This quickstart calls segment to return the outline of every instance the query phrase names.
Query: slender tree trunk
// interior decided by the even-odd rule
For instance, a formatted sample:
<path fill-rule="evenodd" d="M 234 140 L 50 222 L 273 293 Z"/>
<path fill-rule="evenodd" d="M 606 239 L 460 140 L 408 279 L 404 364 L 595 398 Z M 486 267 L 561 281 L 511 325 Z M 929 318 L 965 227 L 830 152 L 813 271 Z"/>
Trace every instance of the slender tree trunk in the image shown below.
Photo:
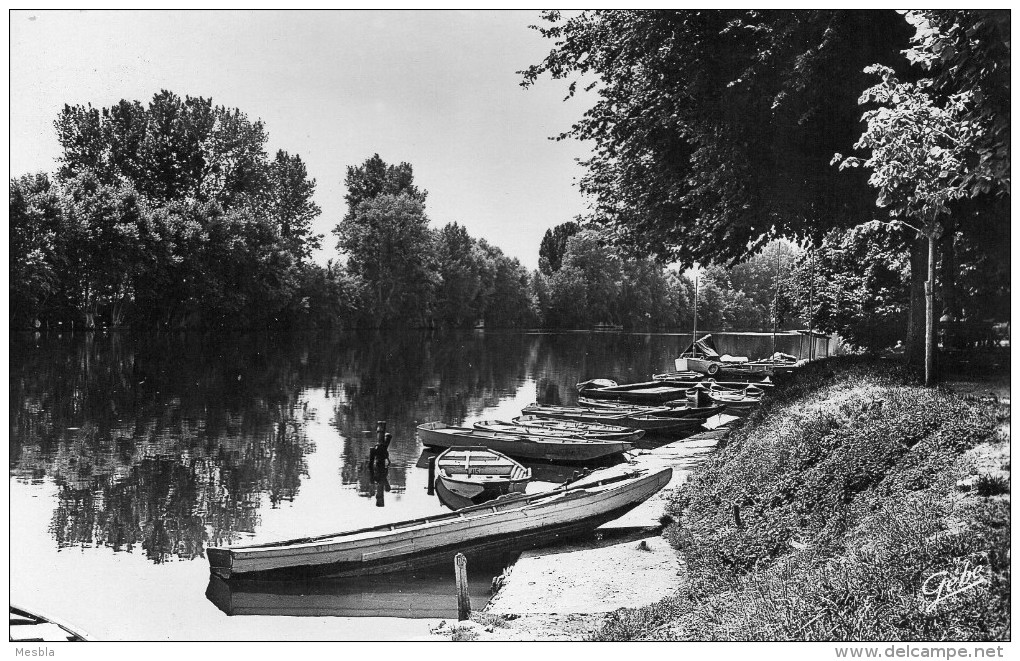
<path fill-rule="evenodd" d="M 935 379 L 936 323 L 934 297 L 936 262 L 936 246 L 937 240 L 933 231 L 928 237 L 928 278 L 925 284 L 926 318 L 925 329 L 925 386 L 934 386 Z"/>
<path fill-rule="evenodd" d="M 906 355 L 908 363 L 916 365 L 921 364 L 924 358 L 926 301 L 925 294 L 925 280 L 928 264 L 928 253 L 925 236 L 919 235 L 911 244 L 910 263 L 910 304 L 908 320 L 908 330 L 906 342 Z"/>

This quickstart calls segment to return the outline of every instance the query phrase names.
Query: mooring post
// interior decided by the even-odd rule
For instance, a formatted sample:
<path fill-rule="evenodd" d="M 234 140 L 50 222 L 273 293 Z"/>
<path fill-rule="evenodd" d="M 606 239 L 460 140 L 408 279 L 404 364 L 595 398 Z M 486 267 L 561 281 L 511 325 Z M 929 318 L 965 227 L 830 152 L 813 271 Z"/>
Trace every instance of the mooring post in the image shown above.
<path fill-rule="evenodd" d="M 381 445 L 384 441 L 385 437 L 386 425 L 386 421 L 377 421 L 376 433 L 377 435 L 377 444 Z"/>
<path fill-rule="evenodd" d="M 428 460 L 428 475 L 427 492 L 430 496 L 434 494 L 435 488 L 435 476 L 436 456 L 430 456 Z"/>
<path fill-rule="evenodd" d="M 455 563 L 455 571 L 458 601 L 458 621 L 464 621 L 470 619 L 471 609 L 468 587 L 466 568 L 467 560 L 463 553 L 457 553 L 454 559 Z"/>
<path fill-rule="evenodd" d="M 742 527 L 742 523 L 740 513 L 740 507 L 738 503 L 733 503 L 732 507 L 735 524 L 738 528 Z"/>

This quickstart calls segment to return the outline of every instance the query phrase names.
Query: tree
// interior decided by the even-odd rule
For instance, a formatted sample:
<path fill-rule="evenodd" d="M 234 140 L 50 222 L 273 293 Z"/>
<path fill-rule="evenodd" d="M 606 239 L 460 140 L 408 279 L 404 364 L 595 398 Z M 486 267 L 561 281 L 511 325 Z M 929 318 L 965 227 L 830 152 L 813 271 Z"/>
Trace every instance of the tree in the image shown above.
<path fill-rule="evenodd" d="M 321 210 L 313 199 L 317 181 L 308 177 L 307 169 L 299 155 L 291 155 L 283 150 L 278 150 L 273 161 L 269 164 L 269 214 L 278 223 L 283 239 L 290 244 L 292 253 L 300 260 L 308 259 L 312 251 L 320 247 L 322 235 L 313 234 L 311 224 L 321 214 Z"/>
<path fill-rule="evenodd" d="M 378 154 L 374 154 L 360 166 L 348 166 L 344 183 L 348 191 L 345 196 L 348 207 L 348 215 L 353 214 L 361 202 L 386 194 L 393 195 L 404 194 L 424 206 L 428 191 L 419 190 L 414 183 L 412 166 L 404 161 L 397 165 L 390 165 L 383 161 Z"/>
<path fill-rule="evenodd" d="M 367 311 L 378 325 L 428 325 L 431 316 L 434 292 L 439 283 L 436 268 L 433 239 L 422 202 L 406 192 L 398 194 L 386 193 L 363 200 L 334 230 L 339 239 L 338 246 L 348 257 L 347 267 L 352 275 L 363 280 L 368 290 Z"/>
<path fill-rule="evenodd" d="M 818 248 L 802 256 L 791 279 L 794 298 L 812 327 L 826 332 L 837 333 L 849 344 L 870 351 L 878 351 L 892 346 L 905 337 L 910 304 L 910 272 L 909 255 L 903 251 L 904 237 L 910 230 L 871 223 L 843 232 L 832 232 Z"/>
<path fill-rule="evenodd" d="M 456 327 L 471 326 L 482 317 L 484 305 L 483 274 L 487 257 L 463 226 L 456 223 L 449 223 L 436 233 L 436 255 L 441 281 L 437 289 L 436 315 L 441 324 Z"/>
<path fill-rule="evenodd" d="M 9 319 L 11 323 L 24 323 L 35 325 L 58 284 L 58 270 L 56 260 L 57 243 L 62 221 L 62 210 L 58 191 L 47 175 L 41 174 L 27 175 L 10 181 L 9 229 Z"/>
<path fill-rule="evenodd" d="M 895 11 L 681 11 L 590 11 L 565 19 L 557 12 L 547 12 L 541 34 L 557 42 L 546 58 L 523 72 L 523 86 L 533 85 L 542 75 L 571 80 L 570 95 L 580 81 L 598 93 L 597 102 L 561 137 L 592 141 L 595 148 L 579 187 L 596 200 L 589 220 L 606 227 L 619 244 L 632 251 L 655 254 L 683 265 L 740 262 L 776 235 L 819 242 L 830 228 L 854 226 L 871 201 L 864 176 L 847 177 L 828 165 L 832 152 L 851 147 L 858 133 L 855 100 L 866 83 L 863 67 L 876 61 L 907 63 L 898 52 L 908 43 L 909 26 Z"/>
<path fill-rule="evenodd" d="M 865 167 L 872 171 L 868 182 L 879 191 L 877 206 L 889 208 L 893 217 L 910 219 L 915 225 L 899 220 L 926 237 L 928 242 L 928 275 L 925 290 L 926 307 L 925 342 L 925 380 L 927 385 L 933 385 L 936 324 L 934 300 L 936 261 L 936 245 L 944 230 L 943 218 L 951 214 L 950 203 L 966 195 L 973 184 L 968 184 L 968 177 L 974 174 L 967 165 L 967 157 L 984 131 L 984 126 L 963 116 L 974 93 L 966 92 L 950 95 L 943 107 L 935 103 L 929 91 L 934 83 L 929 79 L 922 79 L 915 84 L 899 82 L 891 68 L 877 65 L 866 68 L 867 72 L 881 75 L 882 81 L 862 93 L 860 103 L 876 102 L 880 107 L 865 112 L 863 118 L 867 126 L 855 148 L 872 150 L 868 159 L 835 156 L 841 167 Z"/>
<path fill-rule="evenodd" d="M 579 232 L 581 228 L 579 224 L 571 221 L 546 230 L 540 245 L 539 256 L 539 263 L 542 273 L 548 276 L 560 268 L 568 239 Z"/>

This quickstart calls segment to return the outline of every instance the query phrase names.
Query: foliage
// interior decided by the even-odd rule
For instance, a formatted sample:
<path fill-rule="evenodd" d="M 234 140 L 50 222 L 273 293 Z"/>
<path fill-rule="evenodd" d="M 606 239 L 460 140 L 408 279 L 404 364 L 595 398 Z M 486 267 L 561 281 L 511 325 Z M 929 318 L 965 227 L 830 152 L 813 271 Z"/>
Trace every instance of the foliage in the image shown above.
<path fill-rule="evenodd" d="M 307 319 L 307 307 L 311 282 L 327 283 L 310 275 L 305 263 L 319 243 L 310 226 L 321 211 L 313 200 L 315 185 L 300 157 L 280 150 L 271 162 L 265 151 L 266 128 L 237 109 L 214 106 L 208 98 L 180 97 L 164 89 L 146 105 L 124 100 L 108 108 L 65 106 L 54 123 L 62 150 L 56 181 L 40 176 L 23 178 L 11 183 L 12 243 L 12 324 L 78 323 L 89 329 L 99 325 L 168 328 L 286 325 Z M 353 301 L 351 293 L 338 293 L 338 300 Z"/>
<path fill-rule="evenodd" d="M 1004 406 L 963 401 L 947 391 L 920 388 L 915 374 L 867 360 L 835 359 L 808 366 L 793 385 L 777 392 L 775 398 L 756 411 L 700 473 L 676 493 L 670 510 L 677 522 L 666 533 L 683 554 L 690 574 L 675 596 L 649 608 L 612 614 L 597 639 L 766 640 L 996 640 L 1008 635 L 1010 571 L 1008 501 L 997 495 L 986 499 L 957 493 L 956 481 L 970 469 L 969 451 L 980 446 L 1008 453 L 998 428 L 1008 415 Z M 940 571 L 957 569 L 965 559 L 981 557 L 986 564 L 988 583 L 934 607 L 923 591 L 925 580 Z M 734 524 L 733 505 L 740 507 L 741 526 Z"/>
<path fill-rule="evenodd" d="M 906 339 L 909 308 L 909 258 L 901 251 L 904 229 L 893 229 L 880 225 L 867 225 L 844 232 L 834 232 L 827 236 L 819 248 L 803 255 L 798 262 L 791 289 L 797 303 L 811 318 L 810 325 L 824 332 L 837 333 L 848 343 L 864 350 L 879 351 Z"/>
<path fill-rule="evenodd" d="M 950 213 L 949 202 L 965 195 L 964 178 L 967 173 L 967 152 L 982 133 L 982 127 L 964 118 L 974 93 L 968 91 L 950 96 L 944 107 L 935 104 L 929 91 L 934 83 L 928 78 L 914 83 L 903 83 L 897 80 L 892 69 L 879 65 L 866 67 L 866 73 L 881 75 L 882 81 L 866 90 L 860 97 L 860 104 L 875 102 L 881 106 L 865 112 L 862 119 L 868 126 L 854 147 L 871 150 L 869 158 L 848 157 L 844 159 L 837 152 L 834 162 L 840 162 L 840 167 L 864 167 L 872 170 L 868 183 L 878 190 L 877 206 L 890 208 L 892 215 L 933 223 L 938 216 Z"/>
<path fill-rule="evenodd" d="M 352 275 L 365 283 L 367 320 L 370 325 L 423 326 L 431 315 L 434 292 L 440 282 L 436 272 L 433 241 L 422 202 L 406 192 L 396 194 L 386 193 L 364 199 L 334 229 L 339 238 L 338 246 L 348 256 L 347 269 Z"/>
<path fill-rule="evenodd" d="M 907 55 L 910 60 L 928 70 L 941 94 L 969 93 L 972 102 L 963 112 L 963 120 L 983 127 L 982 134 L 975 139 L 972 148 L 977 157 L 961 183 L 971 196 L 985 192 L 1008 196 L 1010 189 L 1010 15 L 1008 10 L 914 10 L 906 13 L 906 19 L 916 28 Z"/>
<path fill-rule="evenodd" d="M 545 276 L 549 276 L 560 268 L 568 239 L 582 229 L 578 223 L 571 221 L 556 226 L 547 230 L 540 245 L 539 254 L 539 268 Z"/>
<path fill-rule="evenodd" d="M 684 264 L 734 263 L 747 257 L 776 235 L 819 242 L 830 228 L 853 226 L 868 206 L 864 177 L 842 175 L 828 165 L 832 153 L 850 148 L 858 132 L 854 101 L 867 81 L 861 70 L 871 62 L 902 60 L 899 50 L 908 42 L 909 26 L 896 12 L 731 10 L 625 11 L 586 11 L 566 19 L 558 12 L 545 12 L 546 26 L 537 29 L 556 44 L 543 61 L 523 71 L 523 86 L 533 85 L 541 75 L 570 80 L 570 95 L 580 82 L 595 90 L 599 100 L 561 137 L 594 141 L 594 155 L 585 162 L 588 171 L 580 183 L 582 191 L 596 198 L 591 220 L 607 227 L 620 245 Z"/>

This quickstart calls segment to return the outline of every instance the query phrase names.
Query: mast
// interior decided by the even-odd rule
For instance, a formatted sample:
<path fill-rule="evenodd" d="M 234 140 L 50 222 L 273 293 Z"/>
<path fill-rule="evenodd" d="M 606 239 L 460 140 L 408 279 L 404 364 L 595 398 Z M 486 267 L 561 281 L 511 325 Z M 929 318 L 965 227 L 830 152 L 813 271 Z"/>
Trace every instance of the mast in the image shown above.
<path fill-rule="evenodd" d="M 697 340 L 697 316 L 698 294 L 698 283 L 699 268 L 695 264 L 695 285 L 694 308 L 692 339 L 692 356 L 696 356 L 697 352 L 697 348 L 696 344 Z"/>
<path fill-rule="evenodd" d="M 812 362 L 814 353 L 815 343 L 813 335 L 813 287 L 814 283 L 813 274 L 813 252 L 809 256 L 809 303 L 808 307 L 809 323 L 809 345 L 808 360 Z"/>
<path fill-rule="evenodd" d="M 778 322 L 778 298 L 779 288 L 780 266 L 781 253 L 779 240 L 777 238 L 776 243 L 776 276 L 774 300 L 773 319 L 772 348 L 772 357 L 774 357 L 776 352 L 776 333 Z"/>

